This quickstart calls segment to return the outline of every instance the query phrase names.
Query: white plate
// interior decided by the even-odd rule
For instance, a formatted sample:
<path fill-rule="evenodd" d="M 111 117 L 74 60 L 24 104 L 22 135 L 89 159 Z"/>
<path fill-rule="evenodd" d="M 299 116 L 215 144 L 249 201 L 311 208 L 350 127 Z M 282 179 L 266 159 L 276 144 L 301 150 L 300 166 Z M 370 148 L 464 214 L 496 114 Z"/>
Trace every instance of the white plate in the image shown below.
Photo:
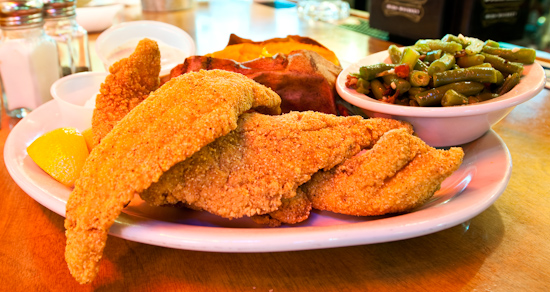
<path fill-rule="evenodd" d="M 124 211 L 110 230 L 111 235 L 134 241 L 155 245 L 181 249 L 220 252 L 267 252 L 316 249 L 377 243 L 399 240 L 430 234 L 462 223 L 474 217 L 492 205 L 505 189 L 510 177 L 512 164 L 509 151 L 501 139 L 492 130 L 481 138 L 464 146 L 466 155 L 462 166 L 442 184 L 441 190 L 437 192 L 431 201 L 413 212 L 401 215 L 373 217 L 355 217 L 315 211 L 307 221 L 296 225 L 277 228 L 269 228 L 256 225 L 248 218 L 228 220 L 202 212 L 171 208 L 150 207 L 137 197 Z M 58 214 L 64 216 L 66 202 L 71 190 L 58 183 L 41 170 L 27 155 L 26 148 L 35 138 L 52 129 L 71 125 L 63 124 L 56 101 L 50 101 L 32 112 L 15 126 L 7 138 L 4 151 L 4 157 L 7 168 L 14 181 L 28 194 L 38 202 Z"/>

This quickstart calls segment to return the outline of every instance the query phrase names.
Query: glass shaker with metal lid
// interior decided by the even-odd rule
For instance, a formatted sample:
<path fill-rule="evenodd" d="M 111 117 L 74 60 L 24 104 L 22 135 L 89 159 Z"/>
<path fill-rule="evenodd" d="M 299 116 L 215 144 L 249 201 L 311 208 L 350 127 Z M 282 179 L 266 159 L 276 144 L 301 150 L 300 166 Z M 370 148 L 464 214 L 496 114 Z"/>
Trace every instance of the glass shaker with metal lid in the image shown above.
<path fill-rule="evenodd" d="M 44 26 L 46 33 L 56 40 L 58 46 L 59 58 L 63 76 L 79 72 L 90 71 L 90 60 L 88 48 L 88 35 L 86 30 L 76 22 L 76 0 L 43 0 L 44 6 L 44 14 L 45 24 Z"/>
<path fill-rule="evenodd" d="M 25 1 L 0 1 L 0 84 L 4 106 L 9 116 L 20 118 L 47 101 L 51 99 L 50 90 L 51 85 L 60 77 L 60 70 L 56 45 L 55 41 L 45 33 L 43 26 L 44 22 L 42 13 L 43 3 L 39 0 L 29 0 Z"/>

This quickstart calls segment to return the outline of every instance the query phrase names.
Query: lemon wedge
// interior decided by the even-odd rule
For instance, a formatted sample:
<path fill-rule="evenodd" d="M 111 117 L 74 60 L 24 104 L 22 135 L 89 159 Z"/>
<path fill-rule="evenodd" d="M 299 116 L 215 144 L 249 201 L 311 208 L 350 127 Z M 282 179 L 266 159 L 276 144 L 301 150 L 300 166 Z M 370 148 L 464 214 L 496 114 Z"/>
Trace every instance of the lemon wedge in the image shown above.
<path fill-rule="evenodd" d="M 92 128 L 88 128 L 82 132 L 82 134 L 84 137 L 86 144 L 87 144 L 88 152 L 92 152 L 91 151 L 93 148 L 94 147 L 93 138 Z"/>
<path fill-rule="evenodd" d="M 39 137 L 27 147 L 27 153 L 38 166 L 55 179 L 66 186 L 73 187 L 76 180 L 79 176 L 86 159 L 89 153 L 84 136 L 76 128 L 58 128 Z"/>

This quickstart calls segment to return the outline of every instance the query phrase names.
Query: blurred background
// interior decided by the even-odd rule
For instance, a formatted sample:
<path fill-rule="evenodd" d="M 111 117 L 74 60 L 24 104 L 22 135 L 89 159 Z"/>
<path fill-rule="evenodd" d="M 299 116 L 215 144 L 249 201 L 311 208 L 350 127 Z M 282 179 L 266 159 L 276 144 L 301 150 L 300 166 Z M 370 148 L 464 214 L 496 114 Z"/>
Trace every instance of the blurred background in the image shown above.
<path fill-rule="evenodd" d="M 364 11 L 368 18 L 368 23 L 361 23 L 362 27 L 368 25 L 373 33 L 382 33 L 382 37 L 386 37 L 390 40 L 406 45 L 418 38 L 438 38 L 450 33 L 476 37 L 483 39 L 492 39 L 513 44 L 532 48 L 546 52 L 550 51 L 550 33 L 549 24 L 550 0 L 344 0 L 349 3 L 351 8 L 358 11 Z"/>

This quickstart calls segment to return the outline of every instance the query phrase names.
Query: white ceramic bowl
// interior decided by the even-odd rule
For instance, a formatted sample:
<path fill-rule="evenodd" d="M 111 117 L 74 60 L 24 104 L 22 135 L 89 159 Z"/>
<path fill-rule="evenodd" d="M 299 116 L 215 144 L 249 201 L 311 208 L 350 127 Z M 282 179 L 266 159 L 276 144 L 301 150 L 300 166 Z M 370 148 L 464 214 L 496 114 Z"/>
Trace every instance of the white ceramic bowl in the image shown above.
<path fill-rule="evenodd" d="M 121 22 L 123 18 L 123 13 L 124 5 L 120 4 L 112 3 L 114 4 L 95 6 L 88 6 L 80 7 L 76 8 L 76 19 L 79 24 L 89 33 L 99 32 L 103 31 L 108 28 L 114 24 Z"/>
<path fill-rule="evenodd" d="M 95 49 L 97 54 L 103 63 L 107 71 L 112 64 L 122 58 L 128 57 L 134 50 L 140 40 L 144 38 L 148 38 L 157 41 L 161 54 L 161 70 L 160 75 L 167 75 L 173 67 L 184 62 L 184 59 L 195 54 L 195 43 L 191 36 L 181 29 L 175 26 L 169 24 L 156 21 L 150 21 L 145 20 L 128 22 L 115 25 L 101 33 L 98 37 L 95 44 Z"/>
<path fill-rule="evenodd" d="M 95 105 L 95 97 L 99 92 L 100 86 L 104 81 L 108 73 L 106 72 L 82 72 L 63 77 L 55 82 L 51 87 L 50 92 L 59 107 L 64 124 L 68 127 L 74 127 L 81 131 L 83 131 L 91 127 L 91 122 Z"/>
<path fill-rule="evenodd" d="M 519 84 L 509 92 L 497 98 L 476 104 L 450 107 L 414 107 L 397 105 L 385 103 L 369 97 L 345 86 L 346 78 L 349 73 L 358 73 L 361 66 L 383 62 L 391 63 L 387 51 L 383 51 L 366 57 L 349 66 L 340 73 L 337 79 L 336 87 L 339 94 L 346 101 L 360 108 L 368 117 L 383 117 L 406 121 L 412 124 L 419 137 L 433 147 L 444 147 L 461 145 L 472 141 L 480 137 L 485 133 L 495 124 L 505 117 L 515 106 L 532 98 L 543 89 L 545 82 L 545 72 L 539 64 L 525 65 L 524 74 Z"/>

